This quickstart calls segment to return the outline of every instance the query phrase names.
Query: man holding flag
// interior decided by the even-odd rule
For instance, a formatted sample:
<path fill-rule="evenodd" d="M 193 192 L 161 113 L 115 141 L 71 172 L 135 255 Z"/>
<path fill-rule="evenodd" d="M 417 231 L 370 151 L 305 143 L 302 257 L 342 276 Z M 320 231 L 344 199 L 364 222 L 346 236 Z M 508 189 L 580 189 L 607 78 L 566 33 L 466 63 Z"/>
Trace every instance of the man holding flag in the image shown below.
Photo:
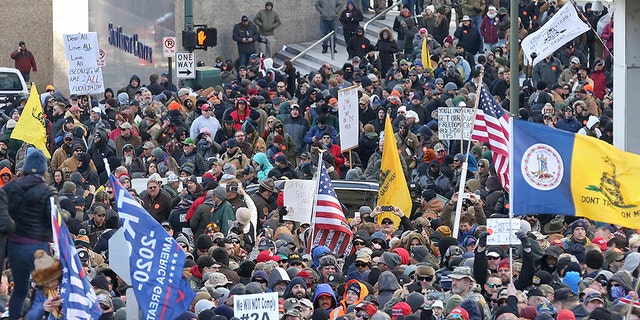
<path fill-rule="evenodd" d="M 433 69 L 431 59 L 431 54 L 441 54 L 441 45 L 434 39 L 430 36 L 426 28 L 421 28 L 418 33 L 414 35 L 413 44 L 415 48 L 414 50 L 421 58 L 422 64 L 424 68 L 428 68 Z"/>

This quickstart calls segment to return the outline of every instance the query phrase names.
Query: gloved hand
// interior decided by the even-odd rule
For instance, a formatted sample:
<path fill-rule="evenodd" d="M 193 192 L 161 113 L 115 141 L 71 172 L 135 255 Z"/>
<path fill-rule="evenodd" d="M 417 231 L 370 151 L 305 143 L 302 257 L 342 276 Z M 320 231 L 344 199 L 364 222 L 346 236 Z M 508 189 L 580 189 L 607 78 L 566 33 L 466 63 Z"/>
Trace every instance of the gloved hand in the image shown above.
<path fill-rule="evenodd" d="M 481 247 L 486 247 L 487 245 L 487 238 L 489 234 L 490 233 L 485 231 L 479 234 L 478 242 L 478 246 Z"/>
<path fill-rule="evenodd" d="M 532 248 L 531 247 L 531 245 L 529 241 L 529 237 L 527 236 L 527 232 L 525 232 L 519 231 L 515 233 L 518 238 L 521 242 L 524 249 Z"/>

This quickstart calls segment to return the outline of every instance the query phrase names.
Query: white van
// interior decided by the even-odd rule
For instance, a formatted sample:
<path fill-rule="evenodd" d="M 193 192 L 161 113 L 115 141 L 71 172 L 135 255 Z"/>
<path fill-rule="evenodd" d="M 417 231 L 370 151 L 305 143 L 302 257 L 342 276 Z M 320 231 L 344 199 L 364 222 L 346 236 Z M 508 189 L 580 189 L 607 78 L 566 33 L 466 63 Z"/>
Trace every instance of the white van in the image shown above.
<path fill-rule="evenodd" d="M 23 97 L 27 97 L 29 93 L 27 85 L 22 75 L 18 69 L 12 68 L 0 67 L 0 108 L 4 107 L 6 103 L 7 98 L 11 96 L 17 97 L 18 96 Z"/>

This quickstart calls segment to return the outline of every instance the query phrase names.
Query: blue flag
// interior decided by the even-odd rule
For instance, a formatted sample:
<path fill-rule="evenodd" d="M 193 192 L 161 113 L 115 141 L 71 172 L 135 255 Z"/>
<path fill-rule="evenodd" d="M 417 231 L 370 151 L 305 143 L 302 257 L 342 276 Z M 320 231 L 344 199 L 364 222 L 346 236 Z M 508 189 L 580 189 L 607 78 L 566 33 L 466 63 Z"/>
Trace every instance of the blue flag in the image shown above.
<path fill-rule="evenodd" d="M 116 179 L 113 175 L 110 175 L 111 184 L 115 194 L 116 202 L 121 224 L 125 231 L 125 238 L 130 251 L 130 268 L 132 284 L 139 305 L 145 319 L 174 319 L 189 308 L 195 294 L 186 280 L 182 276 L 186 255 L 177 243 L 154 218 L 149 215 L 145 210 Z"/>
<path fill-rule="evenodd" d="M 66 319 L 97 319 L 101 316 L 102 311 L 97 300 L 97 297 L 86 275 L 79 258 L 71 235 L 66 225 L 59 216 L 56 206 L 52 205 L 51 213 L 52 217 L 52 226 L 54 237 L 54 244 L 56 248 L 58 256 L 62 266 L 63 273 L 60 285 L 60 294 L 62 301 L 62 313 Z"/>

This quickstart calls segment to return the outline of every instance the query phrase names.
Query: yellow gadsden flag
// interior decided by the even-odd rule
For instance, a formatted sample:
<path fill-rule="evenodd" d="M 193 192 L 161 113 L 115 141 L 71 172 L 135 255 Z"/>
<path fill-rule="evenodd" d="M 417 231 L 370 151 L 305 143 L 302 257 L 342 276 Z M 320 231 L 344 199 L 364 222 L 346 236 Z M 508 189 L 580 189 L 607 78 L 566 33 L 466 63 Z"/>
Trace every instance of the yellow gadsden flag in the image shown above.
<path fill-rule="evenodd" d="M 38 92 L 35 85 L 33 83 L 28 100 L 18 122 L 11 135 L 11 139 L 21 140 L 35 146 L 36 148 L 41 150 L 47 158 L 52 158 L 46 146 L 46 136 L 45 119 Z"/>
<path fill-rule="evenodd" d="M 377 206 L 391 206 L 400 208 L 404 212 L 405 216 L 409 217 L 411 213 L 412 203 L 408 187 L 401 164 L 398 150 L 389 116 L 387 115 L 385 123 L 384 136 L 384 142 L 380 169 L 379 190 Z M 392 213 L 385 211 L 376 218 L 379 225 L 384 218 L 391 218 L 395 226 L 399 226 L 400 218 Z"/>
<path fill-rule="evenodd" d="M 427 37 L 423 38 L 421 54 L 421 58 L 422 62 L 424 68 L 428 68 L 433 69 L 432 67 L 430 54 L 429 47 L 427 43 Z"/>

